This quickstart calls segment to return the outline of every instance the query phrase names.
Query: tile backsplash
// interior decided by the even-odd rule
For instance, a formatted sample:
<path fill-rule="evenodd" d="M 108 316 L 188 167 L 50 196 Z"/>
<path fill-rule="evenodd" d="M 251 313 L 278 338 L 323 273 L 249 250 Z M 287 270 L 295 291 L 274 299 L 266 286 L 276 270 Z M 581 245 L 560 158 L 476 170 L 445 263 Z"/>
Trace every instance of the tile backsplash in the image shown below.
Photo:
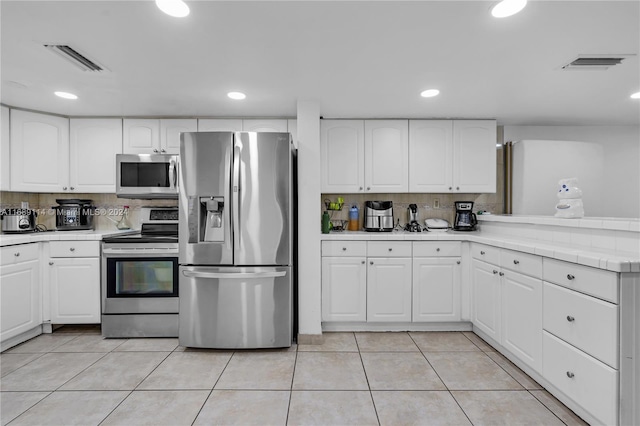
<path fill-rule="evenodd" d="M 99 193 L 29 193 L 2 191 L 0 195 L 0 208 L 20 208 L 23 201 L 28 201 L 30 209 L 36 209 L 38 213 L 37 224 L 43 225 L 48 229 L 55 229 L 55 211 L 51 208 L 58 205 L 55 199 L 91 199 L 96 209 L 96 215 L 94 219 L 94 226 L 96 230 L 116 230 L 115 223 L 104 217 L 114 212 L 119 212 L 125 205 L 129 206 L 129 216 L 132 227 L 136 229 L 140 229 L 140 209 L 144 206 L 177 206 L 178 200 L 146 200 L 117 198 L 115 194 Z M 120 216 L 116 214 L 110 217 L 117 220 Z"/>

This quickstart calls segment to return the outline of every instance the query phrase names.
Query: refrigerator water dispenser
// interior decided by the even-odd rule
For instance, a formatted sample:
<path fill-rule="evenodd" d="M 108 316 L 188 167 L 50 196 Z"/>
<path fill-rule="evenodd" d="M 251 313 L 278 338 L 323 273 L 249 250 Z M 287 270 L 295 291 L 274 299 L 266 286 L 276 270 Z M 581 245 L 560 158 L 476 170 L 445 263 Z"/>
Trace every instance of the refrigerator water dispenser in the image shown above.
<path fill-rule="evenodd" d="M 224 242 L 224 237 L 223 215 L 224 203 L 224 197 L 200 197 L 201 219 L 201 241 L 208 242 Z"/>

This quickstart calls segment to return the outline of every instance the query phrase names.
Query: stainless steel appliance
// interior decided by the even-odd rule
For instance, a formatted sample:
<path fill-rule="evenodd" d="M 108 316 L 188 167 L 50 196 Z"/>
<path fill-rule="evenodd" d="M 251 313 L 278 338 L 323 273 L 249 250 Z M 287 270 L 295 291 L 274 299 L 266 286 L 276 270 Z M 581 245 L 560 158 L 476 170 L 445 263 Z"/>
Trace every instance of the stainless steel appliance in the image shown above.
<path fill-rule="evenodd" d="M 68 230 L 89 230 L 94 229 L 94 224 L 95 206 L 92 205 L 92 200 L 86 199 L 55 199 L 59 206 L 52 206 L 55 212 L 56 224 L 56 229 L 61 231 Z"/>
<path fill-rule="evenodd" d="M 365 231 L 384 232 L 388 232 L 392 231 L 394 226 L 393 205 L 392 201 L 365 201 L 365 208 L 364 227 Z"/>
<path fill-rule="evenodd" d="M 476 229 L 477 220 L 476 216 L 472 211 L 474 203 L 469 201 L 456 201 L 455 204 L 456 214 L 455 216 L 453 229 L 457 231 L 472 231 Z"/>
<path fill-rule="evenodd" d="M 422 227 L 419 223 L 417 219 L 418 215 L 418 208 L 416 204 L 409 204 L 408 209 L 408 218 L 409 220 L 405 226 L 404 230 L 410 232 L 422 232 Z"/>
<path fill-rule="evenodd" d="M 102 240 L 102 336 L 107 337 L 178 337 L 178 207 L 144 207 L 141 212 L 141 229 L 139 233 L 109 237 Z"/>
<path fill-rule="evenodd" d="M 215 348 L 251 348 L 290 347 L 293 335 L 293 227 L 294 195 L 293 172 L 295 153 L 289 133 L 221 132 L 202 132 L 181 134 L 180 169 L 180 295 L 180 314 L 179 341 L 181 346 Z"/>
<path fill-rule="evenodd" d="M 176 155 L 162 154 L 116 154 L 116 196 L 122 198 L 155 199 L 174 199 L 178 197 L 178 174 L 177 167 L 178 159 Z"/>
<path fill-rule="evenodd" d="M 3 233 L 24 233 L 36 231 L 36 224 L 37 212 L 29 208 L 28 205 L 20 208 L 3 209 L 0 213 L 1 229 Z"/>

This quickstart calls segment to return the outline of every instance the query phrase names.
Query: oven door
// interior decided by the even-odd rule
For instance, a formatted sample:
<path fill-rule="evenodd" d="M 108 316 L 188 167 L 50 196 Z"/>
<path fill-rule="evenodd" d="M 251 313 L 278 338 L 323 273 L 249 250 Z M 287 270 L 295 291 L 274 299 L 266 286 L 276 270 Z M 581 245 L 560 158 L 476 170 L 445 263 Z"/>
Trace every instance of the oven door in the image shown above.
<path fill-rule="evenodd" d="M 178 198 L 177 156 L 166 154 L 116 154 L 116 196 L 122 198 L 141 198 L 145 199 L 166 198 Z"/>
<path fill-rule="evenodd" d="M 178 259 L 177 250 L 170 250 L 164 253 L 162 249 L 152 248 L 131 250 L 121 249 L 111 249 L 106 243 L 103 247 L 102 270 L 102 314 L 175 313 L 179 311 L 178 286 Z"/>

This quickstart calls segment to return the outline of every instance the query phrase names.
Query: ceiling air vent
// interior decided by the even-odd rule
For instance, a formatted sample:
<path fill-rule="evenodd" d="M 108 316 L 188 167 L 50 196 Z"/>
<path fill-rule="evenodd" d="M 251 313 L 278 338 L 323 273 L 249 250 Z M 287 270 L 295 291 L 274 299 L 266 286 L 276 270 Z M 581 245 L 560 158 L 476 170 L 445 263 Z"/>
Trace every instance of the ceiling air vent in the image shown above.
<path fill-rule="evenodd" d="M 75 49 L 67 45 L 63 45 L 45 44 L 44 46 L 52 52 L 55 53 L 73 64 L 84 71 L 103 72 L 107 70 L 104 67 L 80 53 Z"/>
<path fill-rule="evenodd" d="M 609 68 L 622 63 L 624 59 L 633 55 L 580 55 L 570 63 L 562 66 L 562 69 L 567 70 L 605 70 Z"/>

